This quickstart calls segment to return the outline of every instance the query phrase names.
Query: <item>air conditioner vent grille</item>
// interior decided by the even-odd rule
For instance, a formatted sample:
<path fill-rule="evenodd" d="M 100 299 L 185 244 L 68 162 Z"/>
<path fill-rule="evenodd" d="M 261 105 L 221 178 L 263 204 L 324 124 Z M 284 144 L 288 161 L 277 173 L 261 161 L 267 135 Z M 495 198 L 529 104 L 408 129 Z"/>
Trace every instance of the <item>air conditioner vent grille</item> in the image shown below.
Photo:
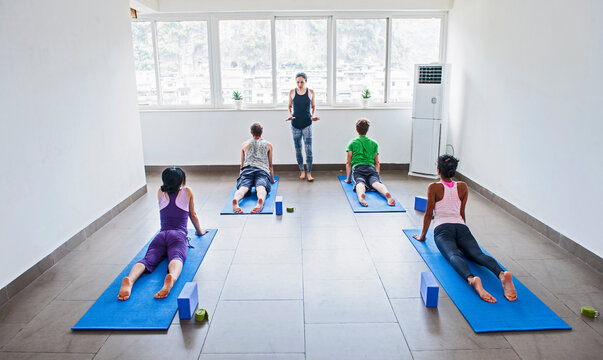
<path fill-rule="evenodd" d="M 420 66 L 419 69 L 419 75 L 418 84 L 441 84 L 442 78 L 442 66 Z"/>

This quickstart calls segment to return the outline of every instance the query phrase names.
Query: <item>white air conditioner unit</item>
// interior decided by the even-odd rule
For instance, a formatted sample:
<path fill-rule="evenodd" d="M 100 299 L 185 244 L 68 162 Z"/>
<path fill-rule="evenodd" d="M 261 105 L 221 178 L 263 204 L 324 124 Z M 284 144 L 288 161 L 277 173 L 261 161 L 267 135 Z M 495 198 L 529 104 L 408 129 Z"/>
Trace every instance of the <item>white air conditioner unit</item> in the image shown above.
<path fill-rule="evenodd" d="M 425 65 L 417 64 L 415 69 L 412 120 L 411 155 L 409 175 L 437 178 L 437 157 L 445 152 L 448 120 L 448 97 L 450 65 L 446 64 L 433 64 Z"/>

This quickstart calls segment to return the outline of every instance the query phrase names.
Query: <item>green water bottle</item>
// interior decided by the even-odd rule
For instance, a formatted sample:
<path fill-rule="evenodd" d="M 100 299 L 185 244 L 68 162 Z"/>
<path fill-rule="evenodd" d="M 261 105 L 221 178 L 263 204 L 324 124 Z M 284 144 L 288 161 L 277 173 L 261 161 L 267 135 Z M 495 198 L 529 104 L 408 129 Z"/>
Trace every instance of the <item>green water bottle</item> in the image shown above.
<path fill-rule="evenodd" d="M 581 314 L 588 317 L 594 318 L 598 318 L 599 316 L 599 312 L 594 309 L 593 307 L 587 306 L 582 306 L 581 310 Z"/>

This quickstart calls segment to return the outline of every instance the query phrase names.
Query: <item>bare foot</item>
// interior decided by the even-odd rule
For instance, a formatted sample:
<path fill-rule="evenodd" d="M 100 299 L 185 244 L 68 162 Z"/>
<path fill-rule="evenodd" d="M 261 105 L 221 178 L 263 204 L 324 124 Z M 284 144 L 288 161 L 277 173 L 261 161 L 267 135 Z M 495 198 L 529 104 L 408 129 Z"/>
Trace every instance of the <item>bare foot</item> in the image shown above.
<path fill-rule="evenodd" d="M 314 180 L 314 179 L 311 174 L 312 173 L 308 173 L 307 175 L 307 179 L 309 182 L 313 182 Z"/>
<path fill-rule="evenodd" d="M 385 194 L 386 199 L 389 206 L 395 206 L 395 200 L 392 195 L 389 192 Z"/>
<path fill-rule="evenodd" d="M 469 280 L 469 283 L 483 300 L 487 302 L 494 303 L 497 301 L 494 297 L 485 290 L 482 285 L 481 280 L 479 277 L 473 277 L 473 278 Z"/>
<path fill-rule="evenodd" d="M 504 295 L 509 301 L 513 301 L 517 300 L 517 293 L 512 280 L 512 276 L 510 272 L 506 271 L 504 271 L 499 277 L 501 281 L 504 291 Z"/>
<path fill-rule="evenodd" d="M 128 277 L 124 277 L 122 281 L 121 287 L 120 290 L 118 294 L 118 300 L 120 300 L 124 301 L 129 299 L 131 292 L 131 291 L 133 284 L 129 278 Z"/>
<path fill-rule="evenodd" d="M 243 213 L 243 211 L 238 205 L 238 201 L 235 199 L 233 199 L 232 202 L 233 207 L 233 211 L 236 213 Z"/>
<path fill-rule="evenodd" d="M 167 297 L 169 295 L 170 291 L 173 286 L 175 282 L 174 278 L 173 278 L 172 274 L 167 274 L 164 281 L 164 285 L 160 290 L 158 293 L 156 293 L 154 297 L 158 299 L 162 299 Z"/>
<path fill-rule="evenodd" d="M 261 212 L 261 211 L 263 207 L 263 202 L 265 202 L 261 199 L 258 199 L 258 201 L 256 205 L 251 211 L 251 213 L 257 213 Z"/>
<path fill-rule="evenodd" d="M 367 207 L 368 207 L 368 204 L 365 199 L 366 195 L 367 194 L 363 194 L 359 197 L 359 201 L 362 206 Z"/>
<path fill-rule="evenodd" d="M 299 175 L 300 180 L 302 180 L 306 178 L 306 175 L 305 171 L 301 171 L 300 176 Z"/>

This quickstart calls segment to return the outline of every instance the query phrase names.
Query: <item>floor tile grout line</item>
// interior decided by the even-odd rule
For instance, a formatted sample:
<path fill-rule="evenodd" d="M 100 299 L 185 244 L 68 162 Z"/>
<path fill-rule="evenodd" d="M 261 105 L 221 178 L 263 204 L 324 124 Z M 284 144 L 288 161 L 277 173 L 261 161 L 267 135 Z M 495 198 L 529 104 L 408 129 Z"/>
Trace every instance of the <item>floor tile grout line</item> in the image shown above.
<path fill-rule="evenodd" d="M 355 215 L 356 222 L 362 236 L 363 241 L 367 252 L 370 258 L 376 273 L 379 279 L 382 288 L 386 296 L 392 312 L 397 322 L 399 328 L 404 340 L 409 353 L 411 359 L 414 359 L 410 346 L 402 328 L 401 325 L 390 298 L 387 292 L 384 284 L 375 262 L 366 242 L 365 235 L 360 226 L 358 222 L 358 217 Z"/>
<path fill-rule="evenodd" d="M 568 307 L 558 296 L 556 293 L 549 289 L 543 286 L 540 280 L 544 279 L 541 277 L 538 278 L 536 277 L 526 270 L 525 273 L 529 276 L 534 278 L 534 280 L 538 282 L 554 299 L 559 301 L 562 305 L 563 303 L 564 308 Z M 573 318 L 577 317 L 579 318 L 581 316 L 570 310 L 568 314 L 567 318 L 571 317 Z M 369 253 L 373 262 L 373 264 L 376 268 L 376 265 L 380 262 L 375 262 L 375 257 L 373 257 L 373 253 L 371 253 L 369 248 Z M 365 243 L 365 247 L 370 243 L 365 238 L 369 235 L 367 234 L 363 234 L 362 238 Z M 219 300 L 217 301 L 228 301 L 226 300 L 221 300 L 222 292 L 224 288 L 225 283 L 225 279 L 222 285 L 222 289 L 220 291 Z M 359 217 L 355 217 L 355 223 L 359 225 L 359 218 L 362 219 Z M 233 260 L 230 265 L 229 268 L 229 272 L 230 270 L 230 266 L 234 265 L 234 258 L 235 256 L 233 254 Z M 381 276 L 377 270 L 377 273 L 381 281 L 383 288 L 383 282 L 381 278 Z M 302 275 L 302 287 L 303 286 L 305 286 L 305 281 L 303 277 Z M 237 246 L 235 250 L 235 253 L 239 250 L 238 245 L 240 244 L 237 244 Z M 56 300 L 59 301 L 78 301 L 76 300 Z M 510 348 L 517 354 L 517 351 L 511 346 Z M 490 203 L 491 201 L 485 199 L 484 202 Z M 388 299 L 393 300 L 398 298 L 390 298 L 388 295 Z M 247 222 L 248 216 L 243 223 L 245 224 Z M 55 299 L 61 296 L 60 295 L 60 294 L 54 297 Z M 203 344 L 202 349 L 206 340 L 206 339 L 203 339 Z M 302 274 L 303 276 L 303 261 L 302 263 Z M 535 238 L 536 235 L 532 236 L 530 235 L 531 238 Z M 73 280 L 67 280 L 72 284 Z M 513 222 L 514 222 L 518 219 L 513 218 Z M 584 322 L 591 328 L 589 323 L 587 323 L 583 321 Z M 239 242 L 242 238 L 240 235 L 239 240 Z M 425 350 L 415 350 L 418 351 L 427 351 Z M 413 351 L 408 348 L 411 352 L 412 355 Z M 536 232 L 539 236 L 541 234 L 537 232 Z M 276 299 L 275 299 L 274 301 L 281 301 Z M 392 303 L 390 300 L 390 305 L 391 307 Z M 404 337 L 405 337 L 403 330 L 402 332 Z M 303 248 L 302 250 L 302 257 L 303 255 Z M 410 216 L 410 214 L 406 213 L 406 214 Z M 397 324 L 400 324 L 399 320 Z M 76 251 L 75 249 L 71 251 Z M 304 333 L 305 331 L 305 326 L 304 328 Z M 109 339 L 107 338 L 105 342 Z M 200 353 L 200 357 L 201 355 L 203 353 Z M 207 337 L 207 334 L 204 335 Z M 471 349 L 466 349 L 469 350 L 473 350 Z M 338 249 L 334 249 L 332 250 L 336 250 Z M 415 299 L 417 298 L 419 297 L 415 297 Z M 297 299 L 293 299 L 291 300 L 295 300 Z M 55 300 L 51 300 L 51 302 L 53 301 Z M 253 301 L 255 300 L 251 300 L 249 301 Z M 267 300 L 265 301 L 269 301 L 271 300 Z M 305 321 L 304 319 L 304 323 L 305 325 Z M 27 324 L 24 325 L 27 326 Z M 302 203 L 305 204 L 307 203 Z M 146 212 L 146 207 L 145 210 Z M 303 241 L 303 236 L 302 239 Z M 506 256 L 506 251 L 505 254 Z M 304 289 L 303 287 L 301 288 Z M 387 295 L 387 290 L 386 293 Z M 85 300 L 88 301 L 90 300 Z M 395 310 L 394 313 L 395 315 Z M 396 318 L 397 320 L 397 315 Z M 355 323 L 350 323 L 353 324 Z M 508 339 L 507 342 L 508 344 Z M 90 353 L 85 353 L 88 354 Z"/>
<path fill-rule="evenodd" d="M 97 353 L 85 352 L 78 352 L 58 351 L 36 351 L 29 350 L 25 351 L 0 351 L 0 355 L 2 353 L 10 353 L 21 354 L 25 353 L 26 354 L 30 353 L 35 354 L 67 354 L 72 355 L 70 354 L 81 355 L 94 355 Z"/>
<path fill-rule="evenodd" d="M 301 262 L 302 272 L 302 277 L 301 281 L 302 289 L 302 317 L 303 323 L 304 345 L 304 358 L 308 357 L 307 356 L 307 348 L 306 329 L 306 325 L 305 298 L 305 292 L 304 269 L 304 253 L 303 248 L 304 232 L 304 228 L 302 225 L 300 230 L 301 234 L 300 247 L 301 256 L 302 264 Z M 302 215 L 303 217 L 303 212 Z"/>
<path fill-rule="evenodd" d="M 230 271 L 238 250 L 243 233 L 249 217 L 245 215 L 245 219 L 243 223 L 241 233 L 240 233 L 236 248 L 233 254 L 233 256 L 230 262 L 226 276 L 223 281 L 222 285 L 216 306 L 210 320 L 208 322 L 208 329 L 203 340 L 203 344 L 202 345 L 197 359 L 200 359 L 201 355 L 206 344 L 207 338 L 211 329 L 211 323 L 213 322 L 215 314 L 217 311 L 222 295 L 226 282 L 227 282 Z"/>

